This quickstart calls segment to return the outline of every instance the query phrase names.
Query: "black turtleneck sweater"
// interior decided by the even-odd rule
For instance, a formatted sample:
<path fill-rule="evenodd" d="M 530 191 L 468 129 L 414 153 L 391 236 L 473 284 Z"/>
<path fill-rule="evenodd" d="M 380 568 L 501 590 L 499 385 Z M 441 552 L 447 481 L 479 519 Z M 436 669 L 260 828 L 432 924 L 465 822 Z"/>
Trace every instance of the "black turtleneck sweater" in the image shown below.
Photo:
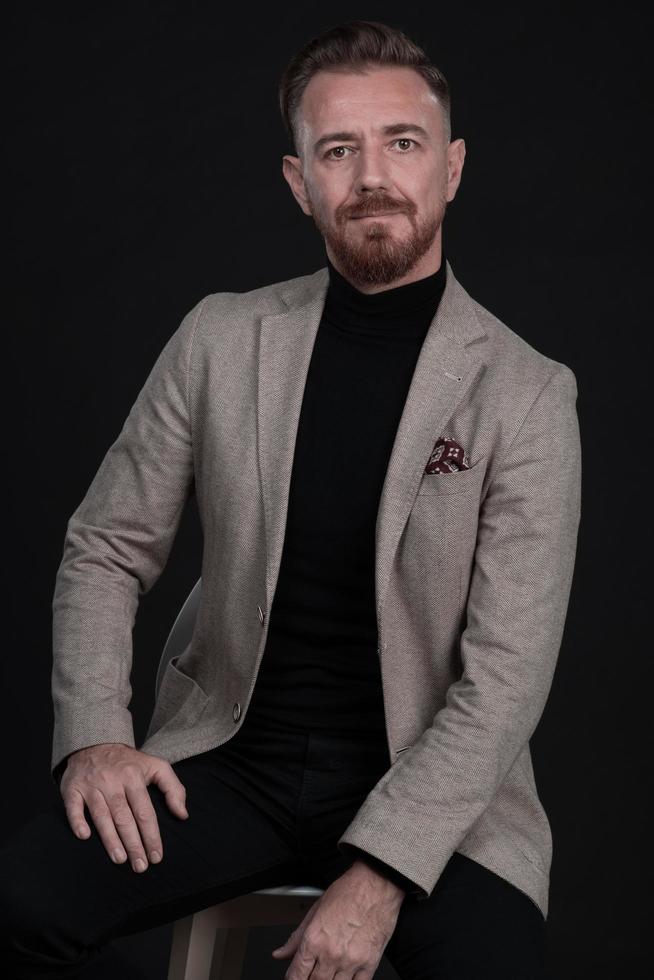
<path fill-rule="evenodd" d="M 263 658 L 244 724 L 296 731 L 321 730 L 387 746 L 378 644 L 375 592 L 375 525 L 381 492 L 393 443 L 420 350 L 444 289 L 446 274 L 444 255 L 438 272 L 410 283 L 366 295 L 349 283 L 327 259 L 329 282 L 304 389 L 291 478 L 284 545 Z M 365 852 L 352 848 L 354 855 L 368 861 L 411 893 L 419 892 L 413 882 Z"/>

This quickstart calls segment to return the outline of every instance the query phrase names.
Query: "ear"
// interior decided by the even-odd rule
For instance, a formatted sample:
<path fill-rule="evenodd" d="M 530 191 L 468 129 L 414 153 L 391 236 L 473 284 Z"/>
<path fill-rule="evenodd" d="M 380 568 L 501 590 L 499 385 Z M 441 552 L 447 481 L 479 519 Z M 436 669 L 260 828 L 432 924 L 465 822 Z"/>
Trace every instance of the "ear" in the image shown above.
<path fill-rule="evenodd" d="M 289 185 L 294 196 L 305 214 L 310 215 L 311 211 L 305 189 L 302 163 L 299 157 L 288 155 L 283 156 L 282 166 L 283 174 Z"/>
<path fill-rule="evenodd" d="M 463 166 L 466 152 L 465 143 L 463 139 L 458 139 L 449 143 L 447 150 L 447 161 L 448 173 L 447 194 L 446 199 L 448 202 L 453 200 L 458 189 L 461 179 Z"/>

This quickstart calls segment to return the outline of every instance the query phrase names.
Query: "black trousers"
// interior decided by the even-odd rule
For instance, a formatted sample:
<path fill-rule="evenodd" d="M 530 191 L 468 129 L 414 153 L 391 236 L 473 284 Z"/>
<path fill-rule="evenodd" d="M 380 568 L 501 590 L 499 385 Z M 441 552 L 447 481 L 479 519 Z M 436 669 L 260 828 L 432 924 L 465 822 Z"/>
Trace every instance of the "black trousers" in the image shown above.
<path fill-rule="evenodd" d="M 61 801 L 36 815 L 4 844 L 0 852 L 0 975 L 15 980 L 74 977 L 100 957 L 109 940 L 167 923 L 207 906 L 259 888 L 300 883 L 326 887 L 347 869 L 352 859 L 338 851 L 335 844 L 368 793 L 389 765 L 385 746 L 322 734 L 263 731 L 247 717 L 245 725 L 227 744 L 173 764 L 176 773 L 186 788 L 189 817 L 183 821 L 172 814 L 159 787 L 148 786 L 165 848 L 162 862 L 136 874 L 128 861 L 118 866 L 111 861 L 87 812 L 92 834 L 87 840 L 77 839 L 69 825 Z M 533 980 L 547 977 L 546 923 L 539 909 L 523 892 L 476 862 L 455 851 L 428 900 L 404 899 L 394 932 L 384 952 L 402 980 L 490 980 Z M 292 960 L 275 961 L 271 956 L 270 976 L 281 977 Z"/>

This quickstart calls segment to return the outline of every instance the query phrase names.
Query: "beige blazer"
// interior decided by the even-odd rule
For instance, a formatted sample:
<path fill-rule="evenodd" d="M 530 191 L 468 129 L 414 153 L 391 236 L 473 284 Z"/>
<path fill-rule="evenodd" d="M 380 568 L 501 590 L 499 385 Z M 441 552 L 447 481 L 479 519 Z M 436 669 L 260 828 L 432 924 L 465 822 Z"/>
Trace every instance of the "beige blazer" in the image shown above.
<path fill-rule="evenodd" d="M 517 886 L 547 914 L 552 835 L 535 783 L 529 745 L 550 691 L 567 612 L 580 514 L 581 458 L 573 370 L 536 350 L 465 292 L 447 261 L 445 290 L 420 352 L 390 457 L 377 515 L 375 586 L 389 765 L 337 842 L 345 854 L 349 842 L 377 856 L 415 881 L 429 896 L 453 851 L 460 851 Z M 53 596 L 53 772 L 69 753 L 87 745 L 115 741 L 134 746 L 131 700 L 132 629 L 140 596 L 152 588 L 164 568 L 189 494 L 195 490 L 204 536 L 201 601 L 191 643 L 165 673 L 142 750 L 174 762 L 220 745 L 235 735 L 246 716 L 264 649 L 282 551 L 291 469 L 304 385 L 328 284 L 328 268 L 242 293 L 209 294 L 190 311 L 166 343 L 68 526 Z M 466 451 L 471 468 L 445 474 L 423 472 L 440 435 L 455 439 Z"/>

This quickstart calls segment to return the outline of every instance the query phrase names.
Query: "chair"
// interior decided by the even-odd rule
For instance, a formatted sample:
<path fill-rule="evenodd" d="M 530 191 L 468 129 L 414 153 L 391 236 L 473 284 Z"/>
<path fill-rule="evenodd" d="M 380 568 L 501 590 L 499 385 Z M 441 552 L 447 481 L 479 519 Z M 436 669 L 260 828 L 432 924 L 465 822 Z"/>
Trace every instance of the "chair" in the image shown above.
<path fill-rule="evenodd" d="M 261 889 L 214 905 L 175 922 L 168 971 L 168 980 L 240 980 L 247 947 L 248 936 L 250 928 L 283 924 L 297 925 L 324 890 L 316 887 L 298 884 Z M 159 664 L 156 681 L 157 694 L 169 660 L 183 652 L 190 643 L 200 600 L 201 584 L 200 578 L 187 598 L 174 623 L 164 648 Z"/>

